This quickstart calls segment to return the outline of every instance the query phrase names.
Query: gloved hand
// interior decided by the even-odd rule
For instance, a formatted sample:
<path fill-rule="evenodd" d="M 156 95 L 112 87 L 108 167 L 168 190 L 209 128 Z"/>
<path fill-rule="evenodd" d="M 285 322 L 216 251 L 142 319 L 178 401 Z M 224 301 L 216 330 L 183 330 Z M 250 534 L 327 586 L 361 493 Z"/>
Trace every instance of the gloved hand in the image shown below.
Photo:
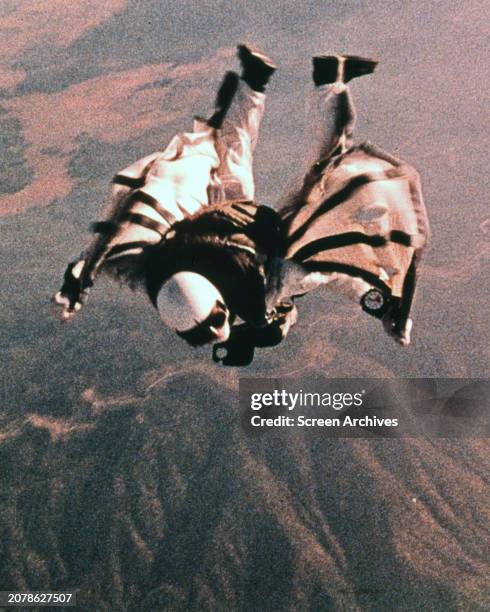
<path fill-rule="evenodd" d="M 275 346 L 281 342 L 287 334 L 291 326 L 295 324 L 297 319 L 297 308 L 291 303 L 280 303 L 274 310 L 270 317 L 270 322 L 262 328 L 256 328 L 246 323 L 232 328 L 230 338 L 224 343 L 214 344 L 213 349 L 213 360 L 217 363 L 228 366 L 245 366 L 250 364 L 253 360 L 256 347 L 266 347 Z"/>
<path fill-rule="evenodd" d="M 213 360 L 217 363 L 227 366 L 244 366 L 248 365 L 253 361 L 255 348 L 253 333 L 255 329 L 247 324 L 244 324 L 232 327 L 229 339 L 223 343 L 218 343 L 213 346 Z"/>
<path fill-rule="evenodd" d="M 54 317 L 66 321 L 72 319 L 76 313 L 80 311 L 88 296 L 89 288 L 93 283 L 82 282 L 82 272 L 85 264 L 85 260 L 78 260 L 69 264 L 65 272 L 63 284 L 59 292 L 54 295 L 52 299 L 52 313 Z"/>
<path fill-rule="evenodd" d="M 280 302 L 274 309 L 270 316 L 268 325 L 264 327 L 255 330 L 255 347 L 261 347 L 276 346 L 285 338 L 288 333 L 290 328 L 297 322 L 297 307 L 291 302 Z"/>

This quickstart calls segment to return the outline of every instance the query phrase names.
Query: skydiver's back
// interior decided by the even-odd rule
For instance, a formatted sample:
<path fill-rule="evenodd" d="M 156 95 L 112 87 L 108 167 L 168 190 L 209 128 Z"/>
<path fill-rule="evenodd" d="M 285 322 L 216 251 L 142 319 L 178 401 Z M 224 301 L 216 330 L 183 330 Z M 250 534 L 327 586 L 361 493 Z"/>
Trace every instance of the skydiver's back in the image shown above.
<path fill-rule="evenodd" d="M 148 248 L 145 256 L 146 266 L 147 290 L 151 300 L 156 306 L 158 293 L 169 277 L 181 270 L 191 270 L 206 277 L 219 289 L 232 315 L 254 326 L 260 327 L 266 324 L 265 288 L 268 261 L 279 253 L 279 216 L 271 209 L 252 202 L 229 202 L 218 205 L 210 206 L 187 219 L 175 224 L 165 240 L 158 245 Z"/>

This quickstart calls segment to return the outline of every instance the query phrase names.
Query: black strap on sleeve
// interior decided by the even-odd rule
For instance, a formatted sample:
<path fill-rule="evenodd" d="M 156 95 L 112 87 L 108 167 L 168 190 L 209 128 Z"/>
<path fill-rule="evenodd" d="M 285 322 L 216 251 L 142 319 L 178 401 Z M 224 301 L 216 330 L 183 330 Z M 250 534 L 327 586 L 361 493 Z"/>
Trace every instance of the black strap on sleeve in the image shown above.
<path fill-rule="evenodd" d="M 114 234 L 117 230 L 118 226 L 115 222 L 111 221 L 98 221 L 91 224 L 90 228 L 93 233 L 97 233 L 105 235 L 109 235 Z"/>
<path fill-rule="evenodd" d="M 140 190 L 136 190 L 131 194 L 129 199 L 128 204 L 140 202 L 148 205 L 161 215 L 164 219 L 170 226 L 174 224 L 178 219 L 169 211 L 163 207 L 157 199 L 145 192 Z"/>
<path fill-rule="evenodd" d="M 126 176 L 122 174 L 116 174 L 113 178 L 112 183 L 115 184 L 129 187 L 133 189 L 138 189 L 142 187 L 145 182 L 145 176 L 139 177 L 132 177 Z"/>
<path fill-rule="evenodd" d="M 321 216 L 347 200 L 358 190 L 365 185 L 374 180 L 370 174 L 361 174 L 348 181 L 346 185 L 327 199 L 323 201 L 316 211 L 309 217 L 308 221 L 295 230 L 288 240 L 290 244 L 302 237 L 315 220 Z"/>
<path fill-rule="evenodd" d="M 401 244 L 405 246 L 410 246 L 412 237 L 404 232 L 397 230 L 393 230 L 387 237 L 377 234 L 369 235 L 362 232 L 348 232 L 322 238 L 305 245 L 296 252 L 292 258 L 294 261 L 301 262 L 321 252 L 357 244 L 366 244 L 374 248 L 385 246 L 389 241 Z"/>

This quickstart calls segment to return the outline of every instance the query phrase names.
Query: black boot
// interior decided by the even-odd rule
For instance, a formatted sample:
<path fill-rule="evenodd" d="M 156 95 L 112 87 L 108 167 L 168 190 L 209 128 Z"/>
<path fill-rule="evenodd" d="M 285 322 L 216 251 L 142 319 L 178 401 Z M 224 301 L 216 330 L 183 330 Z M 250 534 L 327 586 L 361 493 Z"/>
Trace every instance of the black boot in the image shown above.
<path fill-rule="evenodd" d="M 339 58 L 336 56 L 318 56 L 312 58 L 313 68 L 313 79 L 315 86 L 319 86 L 336 82 L 338 74 Z"/>
<path fill-rule="evenodd" d="M 206 123 L 211 127 L 217 129 L 221 128 L 224 119 L 237 90 L 239 78 L 237 73 L 233 72 L 227 72 L 218 91 L 215 104 L 216 110 L 212 116 Z"/>
<path fill-rule="evenodd" d="M 276 67 L 268 57 L 246 45 L 239 45 L 237 54 L 242 67 L 242 71 L 241 78 L 255 91 L 260 92 L 264 92 L 267 84 L 270 78 L 276 69 Z"/>
<path fill-rule="evenodd" d="M 313 58 L 313 80 L 316 86 L 340 82 L 346 83 L 355 78 L 374 72 L 377 62 L 373 60 L 356 56 L 317 56 Z M 343 65 L 343 71 L 341 64 L 342 59 L 344 60 Z"/>
<path fill-rule="evenodd" d="M 378 63 L 377 61 L 370 59 L 357 56 L 342 56 L 345 58 L 344 69 L 344 82 L 347 83 L 352 79 L 358 77 L 373 73 Z"/>

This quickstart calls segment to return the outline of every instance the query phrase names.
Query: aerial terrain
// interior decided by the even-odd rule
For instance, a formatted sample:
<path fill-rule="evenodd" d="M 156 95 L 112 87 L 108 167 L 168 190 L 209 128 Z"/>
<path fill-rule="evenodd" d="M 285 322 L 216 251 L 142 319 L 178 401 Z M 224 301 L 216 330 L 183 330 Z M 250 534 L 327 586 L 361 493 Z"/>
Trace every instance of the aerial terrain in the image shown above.
<path fill-rule="evenodd" d="M 482 4 L 469 0 L 457 8 L 442 2 L 273 1 L 210 2 L 113 0 L 66 3 L 59 0 L 4 0 L 0 7 L 0 30 L 7 40 L 0 55 L 0 184 L 1 262 L 0 551 L 0 590 L 60 590 L 77 587 L 79 610 L 445 610 L 482 610 L 490 608 L 488 553 L 489 501 L 488 439 L 483 438 L 330 439 L 320 434 L 290 436 L 286 430 L 251 437 L 243 430 L 238 402 L 239 377 L 400 378 L 486 378 L 489 372 L 489 238 L 488 186 L 484 47 L 488 17 Z M 137 158 L 163 148 L 177 130 L 191 129 L 193 115 L 210 112 L 223 71 L 237 68 L 235 44 L 250 41 L 266 52 L 280 66 L 270 85 L 267 110 L 256 154 L 257 199 L 276 208 L 302 177 L 308 157 L 311 55 L 341 51 L 380 59 L 376 73 L 352 84 L 358 111 L 357 141 L 368 139 L 419 168 L 433 235 L 423 266 L 414 313 L 413 345 L 401 349 L 358 307 L 326 292 L 313 293 L 299 303 L 300 320 L 283 345 L 260 350 L 249 368 L 224 368 L 212 362 L 209 348 L 192 349 L 163 327 L 146 298 L 101 278 L 81 316 L 66 326 L 50 318 L 50 297 L 59 287 L 66 264 L 82 250 L 90 236 L 88 228 L 108 199 L 110 177 Z"/>

